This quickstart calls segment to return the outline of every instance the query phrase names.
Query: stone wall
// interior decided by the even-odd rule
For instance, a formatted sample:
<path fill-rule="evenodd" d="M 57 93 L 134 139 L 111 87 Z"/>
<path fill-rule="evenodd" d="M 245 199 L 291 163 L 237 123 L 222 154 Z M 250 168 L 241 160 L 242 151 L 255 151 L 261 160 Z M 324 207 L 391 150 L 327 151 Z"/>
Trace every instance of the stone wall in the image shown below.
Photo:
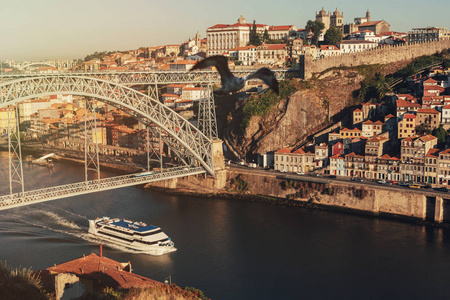
<path fill-rule="evenodd" d="M 435 200 L 431 217 L 434 221 L 439 223 L 443 222 L 444 210 L 450 208 L 446 208 L 447 199 L 443 199 L 439 194 L 430 195 L 420 191 L 413 190 L 398 189 L 387 186 L 380 186 L 372 187 L 351 182 L 347 183 L 340 183 L 336 181 L 325 186 L 333 188 L 333 192 L 330 196 L 317 190 L 312 189 L 305 198 L 292 198 L 293 200 L 312 205 L 327 206 L 331 208 L 348 209 L 376 215 L 386 215 L 399 216 L 410 219 L 425 220 L 427 217 L 427 197 Z M 240 178 L 248 182 L 249 190 L 246 192 L 251 195 L 261 195 L 281 198 L 285 198 L 296 193 L 299 189 L 292 188 L 288 189 L 283 188 L 283 178 L 276 178 L 283 175 L 267 175 L 236 172 L 228 170 L 228 180 L 240 175 Z M 361 191 L 364 191 L 364 196 L 360 198 Z"/>
<path fill-rule="evenodd" d="M 314 73 L 319 73 L 333 67 L 351 67 L 360 65 L 385 64 L 401 61 L 410 61 L 421 56 L 427 55 L 431 55 L 442 50 L 450 48 L 450 40 L 444 40 L 433 42 L 408 44 L 381 48 L 377 48 L 367 51 L 356 53 L 351 53 L 335 56 L 326 57 L 318 60 L 313 60 L 308 57 L 304 57 L 304 75 L 305 79 L 310 79 Z"/>

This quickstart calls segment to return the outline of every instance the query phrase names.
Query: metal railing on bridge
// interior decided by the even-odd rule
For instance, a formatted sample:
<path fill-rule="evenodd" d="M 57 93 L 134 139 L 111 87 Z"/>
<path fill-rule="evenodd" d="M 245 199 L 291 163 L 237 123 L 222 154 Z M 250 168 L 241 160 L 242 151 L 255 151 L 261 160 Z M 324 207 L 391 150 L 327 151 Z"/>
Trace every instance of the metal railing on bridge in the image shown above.
<path fill-rule="evenodd" d="M 205 173 L 205 169 L 201 167 L 174 167 L 176 168 L 164 169 L 162 172 L 158 171 L 146 174 L 131 174 L 95 180 L 81 182 L 63 185 L 28 191 L 21 193 L 9 194 L 4 196 L 0 196 L 0 210 L 3 210 L 58 199 L 86 194 L 118 188 L 143 184 L 151 182 Z"/>
<path fill-rule="evenodd" d="M 73 76 L 93 77 L 118 84 L 128 85 L 163 84 L 190 83 L 194 84 L 209 83 L 216 83 L 220 82 L 220 77 L 218 72 L 212 71 L 197 71 L 193 72 L 179 71 L 129 71 L 117 72 L 105 71 L 99 72 L 80 72 L 66 73 L 44 74 L 25 74 L 4 75 L 0 76 L 0 82 L 9 81 L 27 77 L 42 77 L 68 75 Z M 301 76 L 300 70 L 296 69 L 273 69 L 277 80 L 282 80 Z M 232 73 L 236 76 L 242 77 L 247 76 L 257 70 L 255 69 L 251 69 L 247 70 L 232 70 Z"/>

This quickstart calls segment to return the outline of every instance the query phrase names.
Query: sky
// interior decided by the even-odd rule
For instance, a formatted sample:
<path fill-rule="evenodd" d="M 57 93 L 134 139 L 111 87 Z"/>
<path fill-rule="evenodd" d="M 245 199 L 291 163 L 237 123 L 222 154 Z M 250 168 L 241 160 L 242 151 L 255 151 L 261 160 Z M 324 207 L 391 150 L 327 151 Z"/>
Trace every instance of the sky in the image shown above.
<path fill-rule="evenodd" d="M 272 25 L 294 25 L 298 28 L 304 28 L 307 20 L 315 20 L 315 13 L 323 9 L 333 12 L 336 8 L 344 14 L 344 23 L 351 23 L 355 17 L 364 17 L 368 8 L 371 15 L 371 20 L 384 20 L 391 25 L 391 31 L 407 32 L 412 28 L 432 26 L 450 28 L 450 0 L 359 0 L 324 0 L 320 1 L 292 0 L 232 0 L 222 1 L 200 0 L 32 0 L 0 0 L 0 60 L 84 59 L 85 55 L 103 51 L 121 51 L 168 44 L 180 44 L 200 32 L 201 37 L 206 37 L 206 29 L 216 24 L 234 24 L 241 15 L 251 24 L 255 19 L 257 23 Z"/>

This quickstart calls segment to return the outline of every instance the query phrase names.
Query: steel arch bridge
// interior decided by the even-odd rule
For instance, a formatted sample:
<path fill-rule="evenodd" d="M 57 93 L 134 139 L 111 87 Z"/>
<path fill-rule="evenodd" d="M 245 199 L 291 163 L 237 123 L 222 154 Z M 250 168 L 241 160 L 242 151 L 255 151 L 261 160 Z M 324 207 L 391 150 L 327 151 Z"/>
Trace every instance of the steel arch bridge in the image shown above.
<path fill-rule="evenodd" d="M 53 75 L 47 76 L 25 77 L 11 81 L 0 83 L 0 108 L 15 104 L 30 98 L 47 95 L 60 94 L 68 94 L 84 96 L 95 98 L 118 108 L 137 118 L 140 122 L 148 126 L 153 124 L 161 130 L 167 133 L 166 143 L 179 155 L 184 155 L 193 164 L 201 165 L 208 173 L 214 175 L 212 151 L 212 140 L 203 134 L 200 130 L 174 111 L 153 98 L 123 85 L 96 78 L 81 76 L 75 76 L 67 75 Z"/>
<path fill-rule="evenodd" d="M 52 67 L 56 67 L 54 68 L 58 67 L 50 63 L 44 62 L 33 62 L 22 66 L 19 68 L 17 69 L 22 70 L 23 70 L 31 66 L 38 65 L 44 65 Z"/>
<path fill-rule="evenodd" d="M 193 72 L 179 71 L 135 71 L 113 72 L 103 71 L 105 72 L 62 73 L 57 75 L 21 74 L 11 74 L 0 76 L 0 82 L 15 80 L 30 77 L 68 76 L 93 77 L 117 84 L 128 85 L 161 85 L 179 83 L 191 83 L 195 84 L 208 83 L 220 83 L 220 75 L 214 71 L 197 71 Z M 278 81 L 291 78 L 301 78 L 300 70 L 282 69 L 272 69 Z M 231 72 L 236 76 L 243 77 L 248 75 L 256 70 L 240 70 Z"/>

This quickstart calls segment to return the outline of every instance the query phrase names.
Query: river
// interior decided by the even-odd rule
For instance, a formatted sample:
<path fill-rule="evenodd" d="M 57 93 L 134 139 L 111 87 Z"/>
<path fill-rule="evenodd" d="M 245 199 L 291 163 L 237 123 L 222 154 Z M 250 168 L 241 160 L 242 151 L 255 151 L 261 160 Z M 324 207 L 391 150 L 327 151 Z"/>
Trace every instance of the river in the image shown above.
<path fill-rule="evenodd" d="M 135 273 L 160 281 L 171 275 L 172 282 L 182 287 L 192 286 L 202 290 L 213 299 L 444 299 L 450 296 L 450 231 L 389 220 L 325 211 L 234 200 L 169 195 L 136 187 L 115 190 L 57 200 L 8 210 L 0 211 L 0 259 L 13 266 L 31 267 L 35 271 L 95 252 L 99 254 L 99 245 L 87 235 L 88 219 L 105 216 L 133 219 L 160 226 L 174 241 L 178 251 L 161 256 L 154 256 L 133 253 L 119 248 L 104 246 L 103 254 L 112 259 L 123 262 L 131 261 Z M 53 170 L 31 165 L 24 164 L 25 190 L 84 180 L 84 167 L 64 164 L 56 162 Z M 9 193 L 7 153 L 0 153 L 0 194 Z M 112 176 L 111 172 L 101 176 Z"/>

